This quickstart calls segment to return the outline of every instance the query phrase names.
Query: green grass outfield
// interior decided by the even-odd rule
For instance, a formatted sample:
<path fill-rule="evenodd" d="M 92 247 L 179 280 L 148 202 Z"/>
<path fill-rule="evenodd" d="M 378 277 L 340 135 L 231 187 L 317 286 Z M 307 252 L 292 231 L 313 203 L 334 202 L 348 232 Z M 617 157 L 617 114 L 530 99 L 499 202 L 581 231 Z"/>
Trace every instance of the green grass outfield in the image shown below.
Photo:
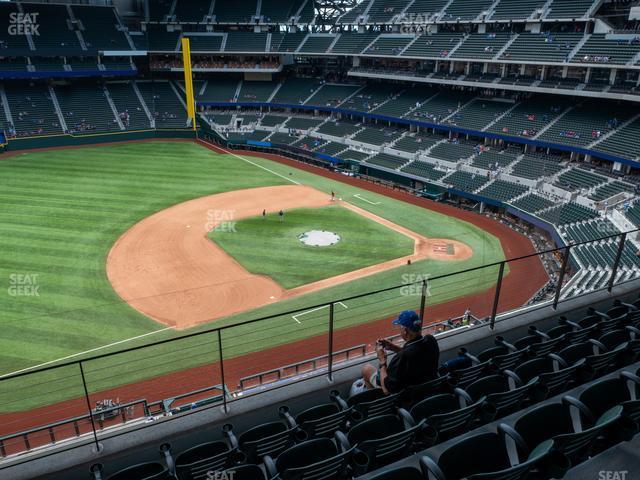
<path fill-rule="evenodd" d="M 338 205 L 314 209 L 299 209 L 287 211 L 281 223 L 278 213 L 236 221 L 233 229 L 219 229 L 211 232 L 209 237 L 251 273 L 269 276 L 284 288 L 289 289 L 404 256 L 411 255 L 414 250 L 414 241 L 404 235 Z M 324 247 L 305 246 L 297 236 L 311 230 L 327 230 L 338 234 L 341 238 L 337 244 Z"/>
<path fill-rule="evenodd" d="M 469 223 L 265 159 L 249 158 L 248 162 L 231 155 L 221 155 L 192 143 L 156 142 L 21 154 L 0 161 L 0 324 L 0 373 L 6 373 L 163 329 L 119 300 L 106 278 L 105 259 L 112 245 L 124 231 L 150 214 L 187 200 L 224 191 L 299 182 L 336 195 L 360 207 L 425 236 L 457 239 L 470 245 L 475 254 L 465 261 L 447 262 L 427 260 L 267 306 L 185 332 L 165 331 L 84 355 L 89 356 L 169 338 L 204 329 L 296 309 L 409 281 L 421 275 L 440 275 L 505 259 L 498 239 Z M 219 359 L 213 344 L 215 338 L 207 335 L 87 363 L 88 387 L 92 392 Z M 326 311 L 303 316 L 299 325 L 288 315 L 257 324 L 226 330 L 223 337 L 225 359 L 326 332 Z M 80 395 L 76 366 L 6 382 L 0 389 L 0 410 L 5 411 L 21 410 Z M 393 293 L 364 298 L 336 312 L 336 328 L 363 323 L 409 306 L 418 307 L 418 297 Z M 498 268 L 488 268 L 432 283 L 430 305 L 487 289 L 495 282 Z M 38 295 L 20 295 L 34 290 L 16 288 L 24 275 L 34 275 Z"/>

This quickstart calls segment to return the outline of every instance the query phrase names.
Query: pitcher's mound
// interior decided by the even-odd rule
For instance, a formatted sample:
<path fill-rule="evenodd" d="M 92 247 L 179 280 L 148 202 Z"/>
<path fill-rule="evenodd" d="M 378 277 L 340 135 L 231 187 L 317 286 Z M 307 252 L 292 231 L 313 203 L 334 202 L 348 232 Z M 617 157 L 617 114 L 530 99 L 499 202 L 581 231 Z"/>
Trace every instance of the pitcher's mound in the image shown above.
<path fill-rule="evenodd" d="M 306 245 L 313 246 L 319 246 L 319 247 L 335 245 L 341 240 L 340 236 L 335 233 L 328 231 L 312 230 L 302 234 L 298 236 L 299 241 Z"/>

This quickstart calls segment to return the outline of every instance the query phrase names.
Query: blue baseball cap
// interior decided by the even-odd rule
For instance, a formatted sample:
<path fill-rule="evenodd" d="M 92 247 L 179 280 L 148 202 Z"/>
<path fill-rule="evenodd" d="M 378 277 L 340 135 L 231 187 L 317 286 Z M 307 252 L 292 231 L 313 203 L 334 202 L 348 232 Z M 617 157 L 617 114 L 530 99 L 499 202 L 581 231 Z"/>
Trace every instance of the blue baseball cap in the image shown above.
<path fill-rule="evenodd" d="M 401 312 L 397 318 L 391 324 L 395 325 L 403 326 L 413 331 L 418 331 L 421 329 L 422 323 L 419 316 L 415 311 L 411 310 L 406 310 Z"/>

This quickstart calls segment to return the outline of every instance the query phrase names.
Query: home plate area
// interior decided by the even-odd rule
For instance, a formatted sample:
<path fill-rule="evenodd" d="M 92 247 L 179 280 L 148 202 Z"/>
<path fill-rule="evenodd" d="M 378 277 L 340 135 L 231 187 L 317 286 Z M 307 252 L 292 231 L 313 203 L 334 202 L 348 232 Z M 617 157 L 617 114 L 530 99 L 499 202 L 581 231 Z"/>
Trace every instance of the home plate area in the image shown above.
<path fill-rule="evenodd" d="M 434 243 L 432 246 L 432 251 L 440 255 L 454 255 L 455 253 L 455 247 L 453 244 L 449 243 Z"/>

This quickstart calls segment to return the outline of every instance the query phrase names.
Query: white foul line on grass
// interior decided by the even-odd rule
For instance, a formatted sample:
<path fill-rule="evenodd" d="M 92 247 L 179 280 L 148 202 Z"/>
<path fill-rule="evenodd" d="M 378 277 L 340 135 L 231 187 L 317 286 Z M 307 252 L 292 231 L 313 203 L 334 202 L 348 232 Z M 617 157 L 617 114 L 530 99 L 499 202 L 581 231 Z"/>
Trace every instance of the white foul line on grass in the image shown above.
<path fill-rule="evenodd" d="M 305 311 L 295 315 L 292 315 L 292 318 L 299 324 L 301 324 L 300 319 L 299 321 L 298 317 L 329 307 L 329 305 L 325 305 L 306 311 Z M 335 303 L 340 305 L 345 309 L 349 308 L 342 302 L 337 302 Z"/>
<path fill-rule="evenodd" d="M 230 151 L 218 146 L 215 146 L 224 152 L 233 156 L 239 159 L 255 166 L 275 175 L 291 182 L 298 185 L 302 185 L 297 181 L 292 179 L 284 175 L 278 173 L 265 167 L 254 162 L 244 157 L 238 155 Z"/>
<path fill-rule="evenodd" d="M 167 327 L 162 329 L 150 332 L 137 336 L 115 342 L 95 348 L 53 360 L 16 371 L 2 375 L 0 375 L 0 379 L 12 375 L 17 374 L 42 367 L 55 363 L 98 351 L 107 348 L 156 334 L 162 332 L 173 329 L 173 327 Z"/>
<path fill-rule="evenodd" d="M 373 205 L 378 205 L 382 203 L 380 202 L 373 202 L 364 198 L 359 194 L 354 194 L 354 198 L 355 197 L 363 201 Z"/>

